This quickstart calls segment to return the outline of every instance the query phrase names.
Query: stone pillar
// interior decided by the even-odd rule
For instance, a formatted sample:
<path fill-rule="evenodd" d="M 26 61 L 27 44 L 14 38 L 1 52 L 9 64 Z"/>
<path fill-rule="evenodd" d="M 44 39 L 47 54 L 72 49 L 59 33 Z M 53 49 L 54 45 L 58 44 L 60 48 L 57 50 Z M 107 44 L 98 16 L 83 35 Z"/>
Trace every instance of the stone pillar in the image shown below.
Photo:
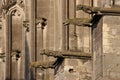
<path fill-rule="evenodd" d="M 2 48 L 0 48 L 0 57 L 1 55 L 0 60 L 0 75 L 1 73 L 0 78 L 1 80 L 5 80 L 5 54 Z"/>
<path fill-rule="evenodd" d="M 102 58 L 103 54 L 103 50 L 102 45 L 103 44 L 102 39 L 103 34 L 102 33 L 102 25 L 103 23 L 102 16 L 97 16 L 98 20 L 97 19 L 95 23 L 92 27 L 92 51 L 93 55 L 92 66 L 93 67 L 92 70 L 92 79 L 94 80 L 98 79 L 96 80 L 100 80 L 103 79 L 103 56 Z M 100 1 L 98 0 L 93 0 L 93 7 L 103 7 L 103 5 L 101 4 L 103 4 L 105 0 Z"/>
<path fill-rule="evenodd" d="M 5 62 L 3 62 L 3 59 L 0 59 L 0 65 L 1 63 L 0 68 L 0 74 L 1 72 L 0 78 L 1 80 L 5 80 Z"/>
<path fill-rule="evenodd" d="M 10 66 L 11 68 L 10 62 L 11 64 L 10 53 L 10 39 L 9 35 L 10 27 L 9 28 L 10 23 L 10 19 L 9 15 L 5 15 L 5 21 L 6 19 L 5 25 L 6 23 L 5 28 L 5 33 L 6 31 L 5 35 L 6 33 L 5 42 L 5 47 L 6 51 L 5 49 L 6 57 L 6 66 L 7 64 L 6 69 L 6 80 L 9 79 L 7 80 L 11 79 L 11 70 Z"/>
<path fill-rule="evenodd" d="M 36 58 L 37 56 L 37 61 L 42 62 L 47 60 L 48 62 L 49 60 L 50 59 L 45 56 L 41 55 L 40 56 L 41 50 L 45 49 L 49 49 L 49 45 L 53 45 L 51 46 L 55 45 L 53 43 L 53 39 L 50 39 L 54 37 L 52 36 L 51 35 L 51 31 L 52 33 L 54 32 L 53 29 L 54 25 L 53 27 L 54 23 L 53 24 L 54 19 L 53 21 L 54 17 L 53 12 L 50 10 L 54 10 L 53 7 L 51 7 L 51 5 L 53 6 L 54 5 L 54 1 L 52 0 L 36 0 L 36 19 L 46 18 L 47 19 L 46 23 L 47 21 L 46 27 L 45 25 L 43 30 L 42 26 L 43 27 L 41 24 L 40 26 L 40 22 L 37 26 L 36 24 L 36 29 L 37 33 L 36 31 L 37 35 L 36 33 L 37 37 L 37 41 L 36 39 L 37 43 L 37 54 Z M 37 75 L 37 80 L 48 80 L 49 78 L 49 72 L 48 70 L 44 70 L 44 71 L 39 68 L 37 68 L 37 72 L 36 77 Z M 52 19 L 51 17 L 52 15 Z"/>
<path fill-rule="evenodd" d="M 31 11 L 32 13 L 31 9 L 32 5 L 31 7 L 31 1 L 29 0 L 25 0 L 24 4 L 25 3 L 24 7 L 25 6 L 24 10 L 25 12 L 25 17 L 24 21 L 26 21 L 28 22 L 24 24 L 28 26 L 25 27 L 26 26 L 22 26 L 24 27 L 24 32 L 23 34 L 25 35 L 23 35 L 25 39 L 24 43 L 25 49 L 24 47 L 25 55 L 24 53 L 25 61 L 24 67 L 25 71 L 24 73 L 25 79 L 26 80 L 30 80 L 31 78 L 32 73 L 31 75 L 32 72 L 30 68 L 30 62 L 32 62 L 31 58 L 33 58 L 31 56 L 35 54 L 33 53 L 31 53 L 31 33 L 32 29 L 31 28 L 31 24 L 29 23 L 33 22 L 31 19 Z M 28 28 L 29 31 L 27 31 L 27 27 Z"/>
<path fill-rule="evenodd" d="M 95 22 L 97 23 L 93 25 L 92 30 L 92 40 L 93 48 L 92 46 L 93 50 L 92 48 L 93 52 L 93 60 L 92 61 L 93 65 L 93 69 L 92 80 L 97 80 L 95 79 L 101 80 L 99 79 L 103 78 L 103 62 L 102 61 L 103 57 L 102 59 L 103 52 L 102 43 L 103 45 L 102 40 L 102 35 L 103 37 L 102 30 L 102 18 L 101 18 Z"/>
<path fill-rule="evenodd" d="M 76 26 L 75 25 L 71 25 L 70 23 L 69 28 L 69 49 L 72 50 L 76 50 L 77 48 L 77 39 L 76 30 Z M 76 13 L 76 0 L 73 1 L 69 0 L 69 19 L 75 18 L 76 14 L 75 11 Z"/>
<path fill-rule="evenodd" d="M 0 60 L 0 75 L 1 73 L 0 78 L 1 80 L 5 80 L 5 68 L 6 70 L 5 65 L 5 45 L 4 41 L 5 43 L 5 38 L 4 34 L 5 34 L 4 30 L 5 26 L 4 28 L 4 22 L 3 24 L 4 21 L 2 16 L 0 19 L 1 20 L 0 23 L 0 35 L 1 33 L 0 38 L 0 57 L 1 55 Z"/>
<path fill-rule="evenodd" d="M 32 63 L 33 62 L 36 60 L 36 32 L 35 19 L 36 15 L 35 14 L 35 0 L 30 0 L 30 57 L 31 55 L 30 59 Z M 36 79 L 36 71 L 37 70 L 33 69 L 31 71 L 31 78 L 29 79 L 33 80 Z"/>

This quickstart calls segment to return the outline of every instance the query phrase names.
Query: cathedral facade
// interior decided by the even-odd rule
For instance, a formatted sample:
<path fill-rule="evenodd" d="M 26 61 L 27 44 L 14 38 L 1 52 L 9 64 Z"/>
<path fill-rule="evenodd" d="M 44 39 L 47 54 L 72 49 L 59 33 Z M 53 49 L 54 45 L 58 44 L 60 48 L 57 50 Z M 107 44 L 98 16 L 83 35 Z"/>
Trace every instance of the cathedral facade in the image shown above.
<path fill-rule="evenodd" d="M 120 80 L 120 50 L 119 52 L 120 46 L 120 34 L 119 36 L 120 30 L 120 0 L 0 0 L 0 75 L 0 80 Z"/>

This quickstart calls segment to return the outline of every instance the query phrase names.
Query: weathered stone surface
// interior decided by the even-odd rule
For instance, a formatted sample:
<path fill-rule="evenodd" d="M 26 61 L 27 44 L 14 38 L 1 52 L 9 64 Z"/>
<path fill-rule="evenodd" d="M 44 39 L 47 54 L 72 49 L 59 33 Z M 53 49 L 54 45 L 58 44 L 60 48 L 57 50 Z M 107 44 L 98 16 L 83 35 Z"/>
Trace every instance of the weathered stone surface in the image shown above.
<path fill-rule="evenodd" d="M 89 79 L 91 80 L 91 73 L 92 75 L 91 70 L 92 66 L 90 61 L 86 61 L 77 59 L 65 59 L 63 65 L 55 72 L 58 74 L 55 74 L 55 80 L 80 80 L 78 79 L 83 80 L 88 80 L 86 79 L 90 80 Z M 69 25 L 69 49 L 72 50 L 79 50 L 81 51 L 88 52 L 88 54 L 91 50 L 90 45 L 91 45 L 90 40 L 90 28 L 86 27 L 88 28 L 85 28 L 81 26 L 79 27 L 80 26 Z M 75 15 L 79 18 L 89 18 L 89 15 L 80 11 L 77 12 L 73 9 L 77 8 L 75 6 L 80 3 L 89 5 L 89 1 L 81 0 L 77 0 L 76 3 L 72 1 L 68 2 L 70 3 L 66 5 L 69 5 L 69 8 L 67 8 L 69 13 L 68 16 L 69 16 L 68 18 L 70 19 L 75 17 Z"/>
<path fill-rule="evenodd" d="M 103 59 L 104 71 L 104 76 L 109 78 L 109 80 L 118 80 L 120 79 L 119 74 L 119 69 L 120 71 L 119 66 L 120 63 L 119 62 L 119 56 L 120 52 L 119 54 L 120 45 L 118 44 L 120 44 L 119 40 L 120 42 L 120 38 L 119 31 L 120 31 L 119 27 L 120 23 L 119 24 L 120 18 L 119 16 L 105 16 L 103 19 L 103 51 L 104 55 Z"/>
<path fill-rule="evenodd" d="M 120 23 L 120 17 L 118 16 L 102 16 L 100 20 L 94 22 L 96 23 L 90 27 L 84 27 L 84 25 L 74 26 L 76 25 L 71 24 L 68 26 L 64 26 L 62 22 L 68 19 L 78 18 L 82 18 L 92 19 L 90 18 L 94 15 L 90 15 L 86 13 L 81 10 L 80 11 L 76 11 L 76 6 L 80 4 L 85 5 L 96 7 L 104 8 L 107 9 L 112 7 L 110 6 L 115 6 L 119 7 L 120 3 L 120 1 L 118 0 L 17 0 L 19 3 L 10 6 L 8 10 L 0 10 L 0 49 L 2 49 L 5 54 L 4 59 L 5 57 L 5 62 L 1 62 L 4 60 L 0 57 L 0 80 L 11 80 L 9 79 L 16 80 L 120 80 L 120 51 L 119 53 L 120 47 L 120 27 L 119 29 Z M 40 54 L 43 49 L 51 50 L 56 51 L 73 51 L 71 50 L 84 52 L 87 53 L 93 53 L 91 54 L 90 54 L 92 59 L 88 60 L 84 59 L 67 58 L 63 57 L 58 57 L 61 59 L 56 58 L 59 60 L 55 69 L 50 69 L 42 70 L 39 68 L 30 69 L 29 67 L 29 63 L 34 62 L 39 62 L 41 63 L 46 62 L 48 63 L 57 59 L 54 58 L 49 56 L 42 55 Z M 36 24 L 36 19 L 38 19 L 39 18 L 46 18 L 46 24 L 43 29 L 41 25 L 42 24 Z M 0 8 L 7 1 L 15 1 L 13 0 L 1 0 L 0 3 Z M 28 21 L 28 23 L 27 27 L 23 27 L 23 21 Z M 54 52 L 54 55 L 56 55 L 60 56 L 58 52 Z M 17 52 L 18 51 L 22 51 L 20 55 L 16 53 Z M 13 51 L 17 51 L 15 52 L 13 53 L 12 52 L 12 49 L 16 49 Z M 16 54 L 12 56 L 10 56 L 12 55 L 10 54 Z M 16 58 L 16 57 L 20 57 L 21 58 Z M 75 54 L 79 55 L 77 53 L 77 52 Z M 26 30 L 29 29 L 29 31 Z M 20 16 L 23 15 L 22 17 Z"/>
<path fill-rule="evenodd" d="M 93 74 L 92 79 L 94 80 L 98 80 L 96 79 L 102 78 L 103 74 L 103 70 L 102 72 L 103 68 L 102 59 L 103 52 L 102 51 L 102 45 L 103 47 L 102 42 L 102 34 L 103 36 L 102 31 L 102 17 L 100 20 L 96 21 L 95 25 L 93 25 L 92 32 L 92 42 L 93 50 L 92 48 L 93 52 Z"/>

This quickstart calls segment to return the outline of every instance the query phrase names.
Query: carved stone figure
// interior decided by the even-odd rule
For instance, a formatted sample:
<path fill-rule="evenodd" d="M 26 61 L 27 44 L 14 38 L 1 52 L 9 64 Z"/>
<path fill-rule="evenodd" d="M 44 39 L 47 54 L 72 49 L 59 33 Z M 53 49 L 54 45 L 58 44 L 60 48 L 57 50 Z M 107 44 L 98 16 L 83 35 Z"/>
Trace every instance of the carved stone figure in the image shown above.
<path fill-rule="evenodd" d="M 112 14 L 110 15 L 115 14 L 120 14 L 120 7 L 116 6 L 115 8 L 114 6 L 110 8 L 97 7 L 93 7 L 85 5 L 78 5 L 77 8 L 77 10 L 82 10 L 87 13 L 92 14 L 100 14 L 98 15 L 107 14 Z"/>
<path fill-rule="evenodd" d="M 93 55 L 91 53 L 87 53 L 79 51 L 60 51 L 46 50 L 42 50 L 44 51 L 40 54 L 44 55 L 58 57 L 68 58 L 72 58 L 85 59 L 91 59 L 91 55 Z"/>
<path fill-rule="evenodd" d="M 80 26 L 91 26 L 92 25 L 91 20 L 92 22 L 92 19 L 84 18 L 76 18 L 74 19 L 70 19 L 66 20 L 63 24 L 65 25 L 72 24 Z"/>

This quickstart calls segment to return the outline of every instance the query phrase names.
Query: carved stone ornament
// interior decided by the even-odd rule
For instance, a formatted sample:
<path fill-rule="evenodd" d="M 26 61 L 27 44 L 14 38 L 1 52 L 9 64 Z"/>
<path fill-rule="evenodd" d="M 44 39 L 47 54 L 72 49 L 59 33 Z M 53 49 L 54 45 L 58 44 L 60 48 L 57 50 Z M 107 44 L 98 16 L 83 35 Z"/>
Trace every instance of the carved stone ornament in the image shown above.
<path fill-rule="evenodd" d="M 11 56 L 13 59 L 14 60 L 18 60 L 19 59 L 21 55 L 21 51 L 17 50 L 13 50 Z"/>
<path fill-rule="evenodd" d="M 0 48 L 0 60 L 2 60 L 2 62 L 5 62 L 5 53 L 4 53 L 2 48 Z"/>
<path fill-rule="evenodd" d="M 30 64 L 30 68 L 41 68 L 41 69 L 54 68 L 55 67 L 54 62 L 55 64 L 55 61 L 51 61 L 49 62 L 31 62 Z"/>
<path fill-rule="evenodd" d="M 99 7 L 95 7 L 84 5 L 80 5 L 82 4 L 78 5 L 77 6 L 77 10 L 82 10 L 87 13 L 90 14 L 104 15 L 111 15 L 120 14 L 120 6 L 111 6 L 111 8 L 105 8 Z"/>
<path fill-rule="evenodd" d="M 8 10 L 10 7 L 14 6 L 17 2 L 17 0 L 6 0 L 8 1 L 4 0 L 3 0 L 4 2 L 3 3 L 5 4 L 2 5 L 2 9 Z"/>
<path fill-rule="evenodd" d="M 27 32 L 31 31 L 29 29 L 29 21 L 27 20 L 25 21 L 23 21 L 23 25 L 26 29 Z"/>
<path fill-rule="evenodd" d="M 36 25 L 39 25 L 41 29 L 45 29 L 44 28 L 47 24 L 47 19 L 45 18 L 37 18 L 35 22 L 36 22 Z M 39 28 L 39 27 L 38 26 L 38 28 Z"/>
<path fill-rule="evenodd" d="M 4 0 L 3 0 L 2 4 L 3 2 L 2 9 L 7 10 L 8 10 L 13 6 L 17 4 L 22 8 L 24 8 L 24 0 L 6 0 L 8 1 Z"/>
<path fill-rule="evenodd" d="M 2 28 L 2 21 L 0 17 L 0 31 Z"/>
<path fill-rule="evenodd" d="M 24 0 L 17 0 L 17 4 L 22 8 L 24 8 Z"/>
<path fill-rule="evenodd" d="M 93 53 L 87 53 L 80 51 L 59 51 L 47 50 L 43 50 L 42 52 L 41 50 L 41 55 L 43 55 L 52 56 L 56 58 L 57 57 L 61 58 L 59 57 L 64 58 L 72 58 L 79 59 L 90 60 L 92 56 L 91 54 Z M 57 54 L 56 55 L 56 53 L 57 53 Z"/>
<path fill-rule="evenodd" d="M 73 24 L 79 26 L 91 26 L 92 25 L 91 20 L 92 22 L 92 19 L 86 18 L 75 18 L 73 19 L 68 19 L 64 22 L 63 23 L 64 25 Z"/>
<path fill-rule="evenodd" d="M 19 11 L 18 10 L 14 10 L 13 12 L 12 10 L 12 16 L 20 16 L 21 15 Z"/>

